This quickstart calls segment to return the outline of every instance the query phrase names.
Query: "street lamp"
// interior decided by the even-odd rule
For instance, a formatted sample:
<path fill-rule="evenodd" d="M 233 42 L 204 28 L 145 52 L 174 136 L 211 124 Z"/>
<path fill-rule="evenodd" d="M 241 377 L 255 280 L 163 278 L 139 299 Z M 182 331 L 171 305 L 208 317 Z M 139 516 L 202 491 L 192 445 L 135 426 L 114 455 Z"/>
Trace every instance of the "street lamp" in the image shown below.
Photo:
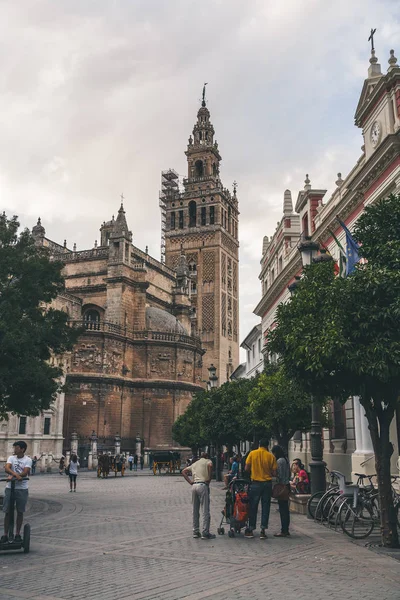
<path fill-rule="evenodd" d="M 217 370 L 215 366 L 212 363 L 208 369 L 209 374 L 209 378 L 210 388 L 216 388 L 217 386 L 217 384 L 218 378 L 216 374 Z"/>
<path fill-rule="evenodd" d="M 211 363 L 208 369 L 209 376 L 209 380 L 207 383 L 207 391 L 211 391 L 217 387 L 218 378 L 217 371 L 216 367 Z M 217 482 L 222 482 L 222 477 L 220 465 L 220 448 L 217 442 L 215 450 L 216 451 L 215 462 L 215 478 Z"/>
<path fill-rule="evenodd" d="M 311 240 L 310 236 L 305 236 L 298 246 L 298 249 L 301 255 L 303 267 L 311 265 L 313 261 L 317 256 L 319 249 L 319 244 Z"/>
<path fill-rule="evenodd" d="M 311 494 L 325 490 L 326 486 L 325 470 L 326 464 L 323 460 L 323 452 L 321 418 L 321 406 L 319 402 L 315 401 L 311 394 L 311 429 L 310 433 L 311 443 L 311 460 L 309 464 L 311 475 Z M 314 263 L 329 262 L 333 261 L 332 257 L 324 248 L 320 248 L 318 243 L 314 242 L 308 236 L 299 244 L 298 249 L 301 255 L 303 267 L 308 266 Z M 298 280 L 287 286 L 292 296 L 295 293 L 298 282 Z"/>

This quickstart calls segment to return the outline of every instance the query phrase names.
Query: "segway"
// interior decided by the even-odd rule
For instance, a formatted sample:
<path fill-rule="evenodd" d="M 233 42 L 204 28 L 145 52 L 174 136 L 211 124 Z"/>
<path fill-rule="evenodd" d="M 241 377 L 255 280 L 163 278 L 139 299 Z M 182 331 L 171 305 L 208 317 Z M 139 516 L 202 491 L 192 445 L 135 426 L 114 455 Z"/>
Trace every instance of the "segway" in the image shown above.
<path fill-rule="evenodd" d="M 14 541 L 15 503 L 15 484 L 16 480 L 14 477 L 11 481 L 10 503 L 9 510 L 9 518 L 8 541 L 4 543 L 0 542 L 0 551 L 7 551 L 23 549 L 24 553 L 28 553 L 30 549 L 30 526 L 27 522 L 24 526 L 23 531 L 22 541 Z M 0 482 L 10 482 L 10 479 L 1 479 Z M 25 480 L 30 478 L 24 478 Z"/>

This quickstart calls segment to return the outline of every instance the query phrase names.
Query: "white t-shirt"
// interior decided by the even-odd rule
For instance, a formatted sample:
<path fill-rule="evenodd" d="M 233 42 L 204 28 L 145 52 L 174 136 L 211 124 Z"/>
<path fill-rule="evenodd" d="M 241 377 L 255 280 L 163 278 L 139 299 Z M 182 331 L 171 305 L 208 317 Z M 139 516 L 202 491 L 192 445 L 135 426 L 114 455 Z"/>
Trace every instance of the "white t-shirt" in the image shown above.
<path fill-rule="evenodd" d="M 16 473 L 21 474 L 26 467 L 32 468 L 32 460 L 27 456 L 23 456 L 22 458 L 18 458 L 16 455 L 12 455 L 7 459 L 7 463 L 11 465 L 11 469 Z M 24 479 L 24 480 L 15 482 L 15 489 L 28 489 L 28 480 Z M 8 482 L 6 486 L 7 488 L 11 488 L 11 482 Z"/>
<path fill-rule="evenodd" d="M 190 466 L 191 471 L 194 482 L 205 482 L 209 480 L 209 474 L 208 465 L 212 465 L 212 461 L 204 458 L 200 458 L 200 459 Z"/>

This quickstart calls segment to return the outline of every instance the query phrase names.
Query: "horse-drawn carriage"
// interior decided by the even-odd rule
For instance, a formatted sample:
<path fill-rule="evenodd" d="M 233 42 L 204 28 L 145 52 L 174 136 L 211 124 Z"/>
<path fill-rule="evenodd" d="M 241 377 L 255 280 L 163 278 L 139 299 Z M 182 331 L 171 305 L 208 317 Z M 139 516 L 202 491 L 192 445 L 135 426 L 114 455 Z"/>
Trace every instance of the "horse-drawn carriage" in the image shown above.
<path fill-rule="evenodd" d="M 165 474 L 174 473 L 177 471 L 179 472 L 181 468 L 181 456 L 179 452 L 169 451 L 154 451 L 151 456 L 153 463 L 153 474 Z"/>

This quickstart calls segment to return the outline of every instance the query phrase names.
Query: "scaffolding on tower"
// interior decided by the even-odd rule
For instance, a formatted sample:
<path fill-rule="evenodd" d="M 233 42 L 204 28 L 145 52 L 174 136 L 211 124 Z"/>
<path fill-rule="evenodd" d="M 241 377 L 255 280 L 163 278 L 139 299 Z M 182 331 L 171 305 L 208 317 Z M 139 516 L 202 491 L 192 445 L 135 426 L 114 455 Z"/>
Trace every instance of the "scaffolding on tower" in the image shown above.
<path fill-rule="evenodd" d="M 169 202 L 179 194 L 179 174 L 173 169 L 169 169 L 161 172 L 161 189 L 159 193 L 159 205 L 161 213 L 161 262 L 165 263 L 165 237 L 167 225 L 167 206 Z"/>

